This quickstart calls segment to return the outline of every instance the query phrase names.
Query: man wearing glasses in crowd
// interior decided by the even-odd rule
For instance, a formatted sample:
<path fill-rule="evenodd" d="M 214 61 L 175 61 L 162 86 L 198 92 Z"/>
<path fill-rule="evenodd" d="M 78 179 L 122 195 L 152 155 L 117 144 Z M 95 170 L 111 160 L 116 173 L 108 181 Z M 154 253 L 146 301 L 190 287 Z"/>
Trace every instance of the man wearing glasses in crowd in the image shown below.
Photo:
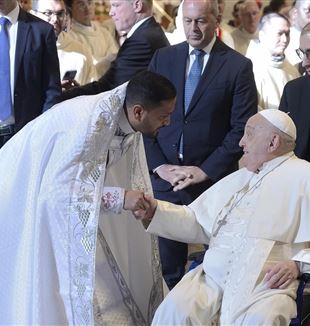
<path fill-rule="evenodd" d="M 300 63 L 305 71 L 304 76 L 293 80 L 287 83 L 284 89 L 281 100 L 279 109 L 285 112 L 290 112 L 290 115 L 294 122 L 297 128 L 297 135 L 295 153 L 300 158 L 310 161 L 310 117 L 309 113 L 310 93 L 309 94 L 310 86 L 310 22 L 302 28 L 299 47 L 296 52 L 302 62 Z"/>
<path fill-rule="evenodd" d="M 1 0 L 0 5 L 0 117 L 0 147 L 20 129 L 27 123 L 36 117 L 56 103 L 61 92 L 58 59 L 54 32 L 51 26 L 21 9 L 18 5 L 17 0 Z"/>

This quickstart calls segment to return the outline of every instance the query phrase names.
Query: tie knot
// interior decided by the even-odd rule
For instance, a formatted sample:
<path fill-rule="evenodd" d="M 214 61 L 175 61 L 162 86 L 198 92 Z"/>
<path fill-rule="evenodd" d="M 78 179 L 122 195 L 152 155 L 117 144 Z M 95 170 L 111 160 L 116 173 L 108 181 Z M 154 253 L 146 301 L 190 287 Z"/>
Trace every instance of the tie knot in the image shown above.
<path fill-rule="evenodd" d="M 6 25 L 9 21 L 6 17 L 0 17 L 0 24 L 1 28 L 5 27 Z"/>
<path fill-rule="evenodd" d="M 201 49 L 195 49 L 192 51 L 192 55 L 193 53 L 196 57 L 200 57 L 205 55 L 205 51 Z"/>

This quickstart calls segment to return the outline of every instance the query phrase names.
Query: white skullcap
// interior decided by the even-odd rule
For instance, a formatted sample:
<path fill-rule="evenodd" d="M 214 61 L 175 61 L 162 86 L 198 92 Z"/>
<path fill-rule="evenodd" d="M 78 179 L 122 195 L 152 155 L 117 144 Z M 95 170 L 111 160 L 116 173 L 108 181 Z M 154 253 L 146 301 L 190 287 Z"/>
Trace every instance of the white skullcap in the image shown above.
<path fill-rule="evenodd" d="M 296 127 L 292 119 L 290 118 L 288 114 L 284 112 L 277 109 L 266 109 L 259 112 L 259 113 L 273 125 L 283 132 L 290 136 L 295 140 L 296 140 Z"/>

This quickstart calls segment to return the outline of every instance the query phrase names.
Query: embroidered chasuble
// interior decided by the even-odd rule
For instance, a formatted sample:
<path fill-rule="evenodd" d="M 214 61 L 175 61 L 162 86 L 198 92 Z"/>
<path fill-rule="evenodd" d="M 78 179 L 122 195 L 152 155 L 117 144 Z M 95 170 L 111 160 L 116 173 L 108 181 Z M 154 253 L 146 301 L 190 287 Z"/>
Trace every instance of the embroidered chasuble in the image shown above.
<path fill-rule="evenodd" d="M 0 150 L 0 169 L 7 172 L 0 178 L 0 231 L 1 287 L 0 308 L 0 324 L 31 325 L 149 325 L 155 310 L 162 299 L 162 278 L 156 237 L 146 233 L 140 222 L 125 213 L 113 214 L 113 207 L 103 207 L 101 198 L 104 194 L 104 187 L 111 185 L 129 189 L 140 189 L 151 194 L 150 182 L 140 133 L 119 134 L 116 130 L 122 129 L 123 110 L 126 88 L 125 84 L 113 90 L 93 96 L 82 96 L 59 104 L 28 124 Z"/>

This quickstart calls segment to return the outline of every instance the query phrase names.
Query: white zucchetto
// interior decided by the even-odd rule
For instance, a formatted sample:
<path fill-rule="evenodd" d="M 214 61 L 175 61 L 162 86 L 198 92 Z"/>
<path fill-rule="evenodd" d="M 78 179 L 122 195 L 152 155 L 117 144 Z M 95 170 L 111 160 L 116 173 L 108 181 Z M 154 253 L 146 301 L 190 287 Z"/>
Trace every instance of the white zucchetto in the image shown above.
<path fill-rule="evenodd" d="M 296 140 L 296 127 L 292 119 L 290 118 L 288 114 L 284 112 L 277 109 L 266 109 L 259 112 L 259 113 L 273 125 L 283 132 L 290 136 L 295 140 Z"/>

